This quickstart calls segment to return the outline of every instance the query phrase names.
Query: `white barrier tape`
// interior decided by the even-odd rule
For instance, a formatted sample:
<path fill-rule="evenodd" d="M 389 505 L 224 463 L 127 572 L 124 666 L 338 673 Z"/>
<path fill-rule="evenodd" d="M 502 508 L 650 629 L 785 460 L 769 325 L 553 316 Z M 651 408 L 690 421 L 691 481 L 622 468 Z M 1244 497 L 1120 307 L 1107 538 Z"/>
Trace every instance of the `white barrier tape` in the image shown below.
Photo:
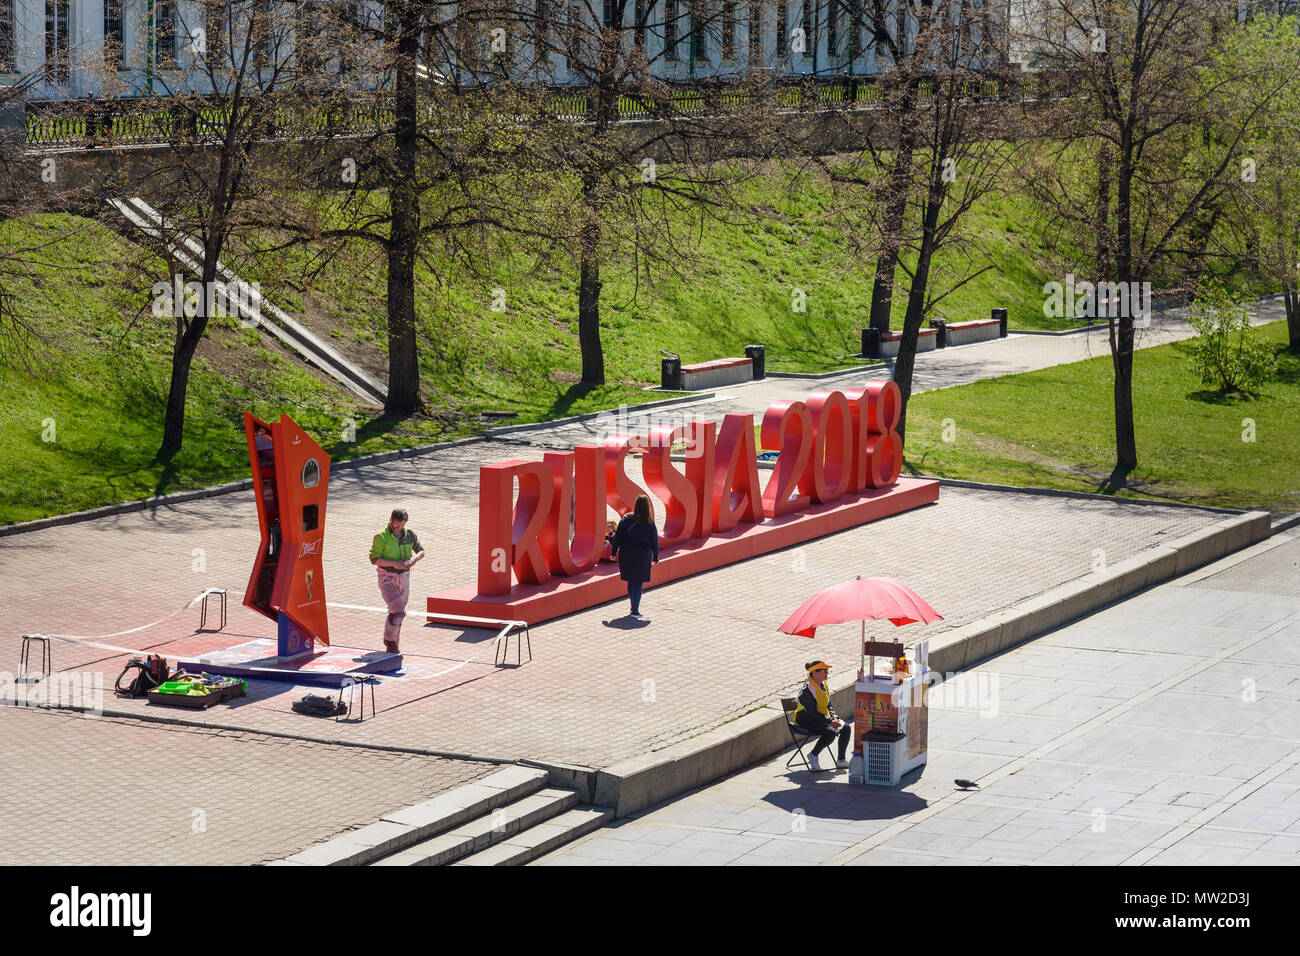
<path fill-rule="evenodd" d="M 219 593 L 225 589 L 218 588 L 206 588 L 183 606 L 146 625 L 121 631 L 91 637 L 83 636 L 52 634 L 25 634 L 24 637 L 52 639 L 67 643 L 120 653 L 138 654 L 143 651 L 139 648 L 127 648 L 99 642 L 104 638 L 123 636 L 147 630 L 193 607 L 207 595 L 213 593 Z"/>
<path fill-rule="evenodd" d="M 510 631 L 516 628 L 528 628 L 527 622 L 490 619 L 425 612 L 408 612 L 408 615 L 416 615 L 431 619 L 436 618 L 443 619 L 445 623 L 470 622 L 477 624 L 499 625 L 501 629 L 492 642 L 494 658 L 502 640 L 508 638 Z M 478 660 L 481 654 L 477 654 L 434 674 L 407 676 L 405 680 L 420 680 L 437 678 Z M 388 614 L 388 608 L 327 602 L 328 607 L 376 612 Z M 401 678 L 384 678 L 379 675 L 372 675 L 380 684 L 387 679 L 403 679 Z"/>
<path fill-rule="evenodd" d="M 206 588 L 186 604 L 161 618 L 143 626 L 93 637 L 38 633 L 26 634 L 22 637 L 50 639 L 81 646 L 123 654 L 137 655 L 144 651 L 140 648 L 129 648 L 103 643 L 98 639 L 122 636 L 147 630 L 193 607 L 209 594 L 222 592 L 221 588 Z M 457 616 L 455 620 L 502 626 L 501 630 L 491 644 L 495 656 L 502 640 L 508 638 L 510 631 L 516 628 L 526 628 L 528 623 L 521 621 L 508 621 Z M 478 654 L 434 674 L 409 676 L 407 680 L 420 680 L 437 678 L 476 661 L 483 655 Z M 387 608 L 327 602 L 327 607 L 389 613 Z M 451 616 L 424 612 L 413 612 L 427 618 L 442 618 Z M 381 682 L 387 679 L 372 675 Z"/>

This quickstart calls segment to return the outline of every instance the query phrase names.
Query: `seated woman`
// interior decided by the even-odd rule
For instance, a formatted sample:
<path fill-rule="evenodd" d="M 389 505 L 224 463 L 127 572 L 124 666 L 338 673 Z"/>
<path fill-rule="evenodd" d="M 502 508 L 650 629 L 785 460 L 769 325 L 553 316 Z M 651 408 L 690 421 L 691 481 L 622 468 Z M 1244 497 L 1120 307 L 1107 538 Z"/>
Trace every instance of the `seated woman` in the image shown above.
<path fill-rule="evenodd" d="M 852 724 L 843 720 L 836 715 L 831 705 L 831 697 L 827 682 L 830 666 L 822 661 L 815 661 L 804 665 L 809 679 L 797 698 L 798 705 L 792 721 L 801 728 L 821 735 L 809 757 L 809 763 L 813 772 L 820 772 L 819 755 L 838 735 L 838 757 L 836 768 L 848 768 L 847 750 L 852 737 Z"/>
<path fill-rule="evenodd" d="M 607 532 L 605 536 L 599 560 L 611 562 L 615 561 L 612 552 L 612 544 L 616 530 L 616 523 L 613 520 L 607 521 Z"/>

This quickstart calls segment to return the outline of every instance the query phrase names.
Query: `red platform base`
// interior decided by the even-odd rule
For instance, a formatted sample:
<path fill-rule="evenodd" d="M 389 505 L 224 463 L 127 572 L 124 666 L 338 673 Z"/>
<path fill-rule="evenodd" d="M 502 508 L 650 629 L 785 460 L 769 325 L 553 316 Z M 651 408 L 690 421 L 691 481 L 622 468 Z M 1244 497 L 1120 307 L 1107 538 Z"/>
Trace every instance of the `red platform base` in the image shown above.
<path fill-rule="evenodd" d="M 812 506 L 801 512 L 746 525 L 727 533 L 717 533 L 706 539 L 687 541 L 661 552 L 661 561 L 652 568 L 651 587 L 790 546 L 938 501 L 939 481 L 901 478 L 891 487 L 850 495 L 833 504 Z M 627 591 L 615 563 L 601 562 L 593 570 L 570 577 L 555 577 L 545 585 L 515 585 L 509 595 L 479 596 L 472 585 L 428 597 L 427 609 L 430 614 L 446 614 L 523 621 L 535 624 L 623 597 Z"/>

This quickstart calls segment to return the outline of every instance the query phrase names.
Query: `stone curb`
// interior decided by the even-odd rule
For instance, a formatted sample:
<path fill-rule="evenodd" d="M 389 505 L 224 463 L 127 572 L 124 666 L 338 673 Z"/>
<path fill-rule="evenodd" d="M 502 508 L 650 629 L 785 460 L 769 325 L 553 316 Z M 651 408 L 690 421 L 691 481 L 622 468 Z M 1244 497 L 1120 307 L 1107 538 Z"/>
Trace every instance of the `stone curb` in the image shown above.
<path fill-rule="evenodd" d="M 940 673 L 963 670 L 1128 596 L 1181 575 L 1269 537 L 1271 520 L 1267 512 L 1235 513 L 1212 526 L 1162 545 L 1150 547 L 1129 559 L 1054 588 L 986 617 L 931 638 L 930 669 Z M 747 713 L 725 725 L 659 751 L 622 761 L 595 773 L 595 803 L 615 809 L 618 819 L 712 782 L 785 750 L 791 742 L 779 701 L 774 701 Z M 841 713 L 851 712 L 854 676 L 850 673 L 831 683 L 834 704 Z"/>
<path fill-rule="evenodd" d="M 1105 502 L 1167 507 L 1187 508 L 1227 515 L 1237 515 L 1244 514 L 1241 510 L 1150 498 L 1133 498 L 1064 489 L 1045 488 L 1029 486 L 1014 486 L 978 482 L 960 479 L 943 478 L 926 475 L 907 475 L 923 480 L 937 480 L 943 485 L 962 488 L 1003 492 L 1005 491 L 1046 496 L 1087 499 Z"/>
<path fill-rule="evenodd" d="M 1272 522 L 1271 533 L 1276 534 L 1300 525 L 1300 511 L 1291 515 L 1276 519 Z"/>
<path fill-rule="evenodd" d="M 134 500 L 61 515 L 56 515 L 0 527 L 0 537 L 24 533 L 121 514 L 166 507 L 192 500 L 208 498 L 251 489 L 254 484 L 250 478 L 201 489 L 182 491 L 146 499 Z M 331 462 L 331 474 L 341 469 L 384 463 L 400 459 L 418 457 L 451 448 L 488 440 L 509 433 L 533 429 L 541 429 L 618 413 L 619 408 L 561 419 L 489 429 L 477 436 L 375 453 Z M 688 396 L 627 406 L 628 414 L 659 406 L 676 404 L 713 397 L 713 393 L 703 392 Z"/>

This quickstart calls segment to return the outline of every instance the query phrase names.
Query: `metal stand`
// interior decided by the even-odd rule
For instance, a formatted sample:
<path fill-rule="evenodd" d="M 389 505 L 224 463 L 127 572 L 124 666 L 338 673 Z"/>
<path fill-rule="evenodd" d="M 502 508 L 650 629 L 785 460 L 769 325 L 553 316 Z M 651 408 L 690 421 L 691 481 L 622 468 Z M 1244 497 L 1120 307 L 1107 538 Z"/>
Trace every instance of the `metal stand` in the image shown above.
<path fill-rule="evenodd" d="M 22 684 L 33 684 L 38 683 L 50 676 L 52 669 L 52 654 L 51 639 L 43 635 L 32 634 L 22 636 L 18 674 L 15 683 Z M 41 659 L 42 671 L 40 676 L 33 677 L 28 674 L 30 663 L 30 646 L 33 641 L 42 643 Z"/>
<path fill-rule="evenodd" d="M 515 631 L 513 635 L 507 633 L 503 640 L 498 643 L 494 657 L 495 666 L 503 666 L 507 663 L 506 658 L 508 654 L 508 646 L 511 635 L 516 639 L 516 666 L 522 666 L 522 645 L 520 640 L 521 632 L 528 645 L 528 663 L 532 660 L 529 629 L 525 626 L 522 631 Z"/>
<path fill-rule="evenodd" d="M 220 596 L 220 624 L 217 630 L 222 630 L 227 624 L 227 593 L 225 588 L 212 588 L 205 591 L 201 604 L 201 616 L 199 630 L 205 630 L 208 607 L 208 599 L 215 594 Z"/>
<path fill-rule="evenodd" d="M 356 684 L 362 686 L 358 721 L 365 721 L 365 689 L 368 684 L 370 688 L 371 700 L 371 717 L 375 716 L 377 712 L 374 687 L 380 682 L 376 676 L 368 674 L 361 674 L 346 680 L 339 690 L 339 703 L 342 703 L 344 690 L 348 690 L 348 707 L 346 715 L 337 716 L 335 721 L 351 719 L 351 713 Z"/>

